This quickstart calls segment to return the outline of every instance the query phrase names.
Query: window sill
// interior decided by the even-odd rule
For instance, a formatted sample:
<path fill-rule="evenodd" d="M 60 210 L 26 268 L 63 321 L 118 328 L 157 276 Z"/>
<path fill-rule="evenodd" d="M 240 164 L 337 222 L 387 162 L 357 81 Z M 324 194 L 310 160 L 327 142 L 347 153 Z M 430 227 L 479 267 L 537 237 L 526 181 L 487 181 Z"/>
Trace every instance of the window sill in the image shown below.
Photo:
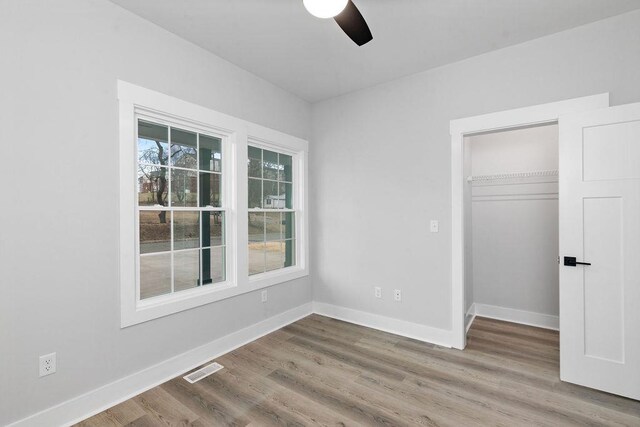
<path fill-rule="evenodd" d="M 227 281 L 217 283 L 209 284 L 202 287 L 197 287 L 170 294 L 153 297 L 137 302 L 137 310 L 144 310 L 192 299 L 203 297 L 211 293 L 216 293 L 231 288 L 235 288 L 236 284 Z"/>
<path fill-rule="evenodd" d="M 134 310 L 127 311 L 124 307 L 121 316 L 121 328 L 124 328 L 190 309 L 209 304 L 271 286 L 308 276 L 308 271 L 301 267 L 290 267 L 285 269 L 268 272 L 249 277 L 248 283 L 240 288 L 235 282 L 224 282 L 184 291 L 178 293 L 152 298 L 137 303 Z"/>
<path fill-rule="evenodd" d="M 159 296 L 135 303 L 130 303 L 129 308 L 124 304 L 122 305 L 121 320 L 121 328 L 124 328 L 155 319 L 225 299 L 240 294 L 239 289 L 236 283 L 227 281 L 210 285 L 163 296 Z"/>
<path fill-rule="evenodd" d="M 295 266 L 271 271 L 254 275 L 249 277 L 249 283 L 251 290 L 254 290 L 282 283 L 304 277 L 309 275 L 308 270 L 299 266 Z"/>

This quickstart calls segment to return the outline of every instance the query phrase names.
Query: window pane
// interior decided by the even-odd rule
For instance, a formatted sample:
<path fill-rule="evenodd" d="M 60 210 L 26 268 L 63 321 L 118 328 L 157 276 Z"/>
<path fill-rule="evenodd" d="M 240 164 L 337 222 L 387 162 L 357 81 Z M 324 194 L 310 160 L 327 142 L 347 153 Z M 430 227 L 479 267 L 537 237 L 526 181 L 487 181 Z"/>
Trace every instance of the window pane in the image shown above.
<path fill-rule="evenodd" d="M 281 240 L 282 238 L 281 213 L 276 212 L 267 212 L 265 218 L 266 241 Z"/>
<path fill-rule="evenodd" d="M 224 213 L 216 211 L 217 212 L 202 212 L 202 247 L 215 246 L 220 246 L 225 244 L 224 239 Z"/>
<path fill-rule="evenodd" d="M 250 177 L 248 184 L 248 208 L 262 208 L 262 181 L 258 179 L 251 179 Z"/>
<path fill-rule="evenodd" d="M 278 183 L 274 181 L 263 181 L 263 193 L 264 191 L 263 200 L 263 209 L 276 209 L 281 208 L 280 204 L 282 204 L 278 196 Z"/>
<path fill-rule="evenodd" d="M 174 169 L 171 172 L 171 205 L 181 207 L 195 207 L 197 202 L 198 193 L 197 188 L 197 173 L 198 172 Z"/>
<path fill-rule="evenodd" d="M 140 250 L 141 254 L 167 251 L 171 250 L 171 242 L 170 217 L 171 213 L 167 211 L 139 211 L 139 228 Z"/>
<path fill-rule="evenodd" d="M 200 134 L 182 129 L 138 120 L 137 157 L 139 166 L 137 180 L 139 206 L 157 206 L 148 211 L 139 211 L 139 266 L 141 299 L 197 287 L 206 284 L 226 281 L 225 213 L 206 209 L 222 207 L 222 139 L 214 136 Z M 262 179 L 262 149 L 253 149 L 252 154 L 258 156 L 254 169 Z M 262 183 L 259 179 L 256 201 L 262 207 Z M 264 221 L 263 217 L 261 235 L 264 240 Z"/>
<path fill-rule="evenodd" d="M 295 235 L 295 212 L 264 212 L 270 210 L 285 209 L 293 209 L 293 156 L 248 146 L 248 169 L 249 209 L 258 210 L 263 210 L 263 212 L 250 212 L 249 217 L 249 254 L 250 260 L 249 271 L 251 275 L 295 265 L 294 239 Z"/>
<path fill-rule="evenodd" d="M 279 196 L 278 194 L 279 199 L 283 205 L 282 207 L 289 209 L 292 209 L 293 204 L 292 201 L 292 184 L 288 183 L 279 183 Z"/>
<path fill-rule="evenodd" d="M 262 150 L 256 147 L 248 146 L 248 177 L 262 178 Z"/>
<path fill-rule="evenodd" d="M 283 267 L 288 267 L 292 266 L 296 264 L 295 257 L 295 240 L 287 240 L 283 242 L 284 248 L 284 256 L 285 254 L 284 263 Z"/>
<path fill-rule="evenodd" d="M 199 235 L 200 231 L 199 212 L 195 211 L 189 211 L 185 212 L 179 211 L 173 211 L 174 245 L 174 250 L 200 247 Z"/>
<path fill-rule="evenodd" d="M 265 270 L 265 242 L 254 242 L 249 244 L 249 275 L 255 275 L 253 274 L 263 273 Z"/>
<path fill-rule="evenodd" d="M 274 152 L 266 150 L 263 150 L 263 178 L 268 179 L 277 180 L 279 167 L 278 160 L 278 154 Z"/>
<path fill-rule="evenodd" d="M 160 295 L 166 294 L 171 292 L 171 253 L 155 255 L 146 255 L 140 257 L 140 300 Z"/>
<path fill-rule="evenodd" d="M 200 143 L 199 147 L 200 163 L 200 170 L 206 171 L 221 172 L 222 153 L 221 148 L 222 143 L 221 139 L 200 134 Z"/>
<path fill-rule="evenodd" d="M 200 173 L 200 196 L 201 194 L 200 206 L 205 207 L 209 206 L 214 207 L 221 207 L 221 174 L 205 173 Z"/>
<path fill-rule="evenodd" d="M 284 262 L 284 249 L 282 241 L 275 241 L 273 242 L 266 242 L 266 271 L 270 271 L 278 269 L 283 268 Z"/>
<path fill-rule="evenodd" d="M 292 157 L 284 154 L 279 154 L 279 165 L 280 163 L 279 172 L 279 180 L 282 181 L 292 182 Z"/>
<path fill-rule="evenodd" d="M 294 240 L 285 240 L 287 241 L 266 242 L 266 271 L 270 271 L 292 266 L 295 265 L 295 261 Z"/>
<path fill-rule="evenodd" d="M 194 250 L 192 251 L 187 251 L 177 252 L 173 254 L 174 258 L 174 291 L 179 291 L 194 288 L 199 285 L 200 251 L 198 250 Z"/>
<path fill-rule="evenodd" d="M 205 284 L 223 282 L 225 279 L 225 247 L 217 247 L 209 249 L 202 249 L 203 271 L 203 283 Z"/>
<path fill-rule="evenodd" d="M 158 165 L 167 165 L 169 149 L 168 138 L 168 128 L 164 126 L 142 121 L 138 121 L 138 162 L 142 163 Z"/>
<path fill-rule="evenodd" d="M 282 213 L 282 231 L 284 239 L 289 239 L 294 238 L 295 230 L 295 225 L 294 220 L 295 216 L 293 212 Z"/>
<path fill-rule="evenodd" d="M 148 206 L 157 205 L 166 206 L 167 200 L 168 184 L 167 175 L 168 169 L 164 167 L 151 166 L 145 165 L 139 165 L 138 172 L 138 202 L 139 206 Z"/>
<path fill-rule="evenodd" d="M 250 212 L 248 215 L 248 232 L 249 242 L 260 242 L 264 241 L 265 225 L 265 214 L 262 212 Z"/>
<path fill-rule="evenodd" d="M 197 155 L 196 151 L 197 147 L 197 134 L 174 128 L 171 128 L 171 165 L 173 166 L 192 169 L 197 169 Z"/>

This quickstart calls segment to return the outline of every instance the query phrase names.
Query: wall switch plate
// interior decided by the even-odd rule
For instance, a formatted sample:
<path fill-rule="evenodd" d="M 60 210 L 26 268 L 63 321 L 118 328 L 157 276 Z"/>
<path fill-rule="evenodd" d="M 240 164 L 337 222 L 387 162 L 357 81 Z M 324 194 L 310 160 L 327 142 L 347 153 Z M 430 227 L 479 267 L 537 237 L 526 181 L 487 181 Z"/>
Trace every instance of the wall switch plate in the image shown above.
<path fill-rule="evenodd" d="M 397 289 L 395 289 L 394 292 L 394 300 L 397 301 L 401 301 L 401 290 Z"/>
<path fill-rule="evenodd" d="M 46 355 L 40 356 L 39 361 L 39 376 L 41 377 L 46 376 L 52 374 L 56 372 L 56 353 L 51 353 Z"/>
<path fill-rule="evenodd" d="M 267 290 L 262 290 L 261 295 L 261 300 L 263 303 L 267 302 L 268 298 L 268 295 Z"/>
<path fill-rule="evenodd" d="M 439 221 L 437 220 L 431 220 L 430 223 L 430 232 L 435 233 L 439 232 Z"/>
<path fill-rule="evenodd" d="M 376 298 L 382 298 L 382 292 L 381 287 L 375 287 L 374 289 L 374 293 Z"/>

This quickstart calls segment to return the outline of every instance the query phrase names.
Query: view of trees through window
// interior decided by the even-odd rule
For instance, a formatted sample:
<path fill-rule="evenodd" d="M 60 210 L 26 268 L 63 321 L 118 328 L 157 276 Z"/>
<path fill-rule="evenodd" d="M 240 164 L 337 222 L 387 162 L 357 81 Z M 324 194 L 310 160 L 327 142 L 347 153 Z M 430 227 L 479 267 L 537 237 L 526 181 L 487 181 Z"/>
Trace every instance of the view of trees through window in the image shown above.
<path fill-rule="evenodd" d="M 223 208 L 222 175 L 222 139 L 211 136 L 148 121 L 138 120 L 137 152 L 138 168 L 137 179 L 138 201 L 140 299 L 150 298 L 225 280 L 225 212 Z"/>

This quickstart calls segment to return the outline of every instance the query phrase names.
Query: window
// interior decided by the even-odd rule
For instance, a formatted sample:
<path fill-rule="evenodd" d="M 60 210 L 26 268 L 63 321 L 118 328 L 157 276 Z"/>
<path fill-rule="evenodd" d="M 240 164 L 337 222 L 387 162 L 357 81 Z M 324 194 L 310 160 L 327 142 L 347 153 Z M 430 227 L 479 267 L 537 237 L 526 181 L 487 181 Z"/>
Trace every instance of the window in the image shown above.
<path fill-rule="evenodd" d="M 273 151 L 249 145 L 248 150 L 247 168 L 248 172 L 248 264 L 249 275 L 253 275 L 266 272 L 290 267 L 295 265 L 295 225 L 296 213 L 294 209 L 293 178 L 293 155 Z"/>
<path fill-rule="evenodd" d="M 118 81 L 119 117 L 120 202 L 119 206 L 121 327 L 126 327 L 308 275 L 307 255 L 308 251 L 307 188 L 307 141 L 156 92 Z"/>
<path fill-rule="evenodd" d="M 222 207 L 222 139 L 217 137 L 172 126 L 138 119 L 137 154 L 139 257 L 139 299 L 143 300 L 225 281 L 225 245 L 224 236 L 225 212 Z"/>

